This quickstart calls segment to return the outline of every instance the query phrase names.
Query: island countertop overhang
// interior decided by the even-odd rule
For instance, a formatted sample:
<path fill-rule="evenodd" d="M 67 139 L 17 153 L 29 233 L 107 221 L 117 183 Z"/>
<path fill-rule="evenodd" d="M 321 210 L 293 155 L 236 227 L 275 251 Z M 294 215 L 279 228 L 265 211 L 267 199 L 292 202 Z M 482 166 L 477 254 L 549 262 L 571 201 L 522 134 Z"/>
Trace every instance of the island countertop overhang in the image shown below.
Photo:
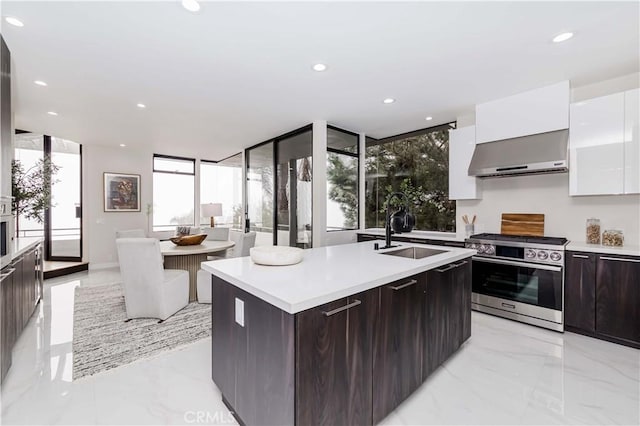
<path fill-rule="evenodd" d="M 386 255 L 382 253 L 408 247 L 423 247 L 441 250 L 444 247 L 403 243 L 391 249 L 375 251 L 371 242 L 349 244 L 316 248 L 305 250 L 303 261 L 295 265 L 285 266 L 266 266 L 254 264 L 249 257 L 202 262 L 202 269 L 290 314 L 294 314 L 398 280 L 468 258 L 476 254 L 475 250 L 447 247 L 444 253 L 420 259 L 413 259 Z"/>

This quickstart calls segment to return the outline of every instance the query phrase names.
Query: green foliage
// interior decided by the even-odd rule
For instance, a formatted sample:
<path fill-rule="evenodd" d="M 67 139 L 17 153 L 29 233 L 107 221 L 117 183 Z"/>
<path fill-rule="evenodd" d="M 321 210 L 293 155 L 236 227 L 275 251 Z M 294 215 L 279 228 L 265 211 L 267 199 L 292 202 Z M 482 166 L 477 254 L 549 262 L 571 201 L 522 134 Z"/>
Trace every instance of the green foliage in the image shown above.
<path fill-rule="evenodd" d="M 357 160 L 352 161 L 352 157 L 329 152 L 327 158 L 327 176 L 329 191 L 328 195 L 330 200 L 334 201 L 340 204 L 340 208 L 344 215 L 345 219 L 344 227 L 349 228 L 356 228 L 358 221 L 358 173 Z"/>
<path fill-rule="evenodd" d="M 455 201 L 448 200 L 448 130 L 442 129 L 382 144 L 369 146 L 366 153 L 365 168 L 367 177 L 365 206 L 366 218 L 366 227 L 384 227 L 384 203 L 391 192 L 405 192 L 409 196 L 411 205 L 410 210 L 416 216 L 416 230 L 445 231 L 455 231 Z M 397 205 L 398 201 L 391 204 Z"/>
<path fill-rule="evenodd" d="M 58 171 L 59 167 L 52 163 L 50 157 L 46 157 L 37 161 L 35 165 L 26 170 L 19 160 L 12 160 L 12 194 L 13 198 L 12 207 L 13 214 L 16 215 L 16 232 L 19 232 L 19 217 L 36 220 L 39 224 L 44 222 L 44 212 L 46 208 L 53 205 L 51 202 L 51 186 L 59 181 L 53 179 L 55 175 Z"/>

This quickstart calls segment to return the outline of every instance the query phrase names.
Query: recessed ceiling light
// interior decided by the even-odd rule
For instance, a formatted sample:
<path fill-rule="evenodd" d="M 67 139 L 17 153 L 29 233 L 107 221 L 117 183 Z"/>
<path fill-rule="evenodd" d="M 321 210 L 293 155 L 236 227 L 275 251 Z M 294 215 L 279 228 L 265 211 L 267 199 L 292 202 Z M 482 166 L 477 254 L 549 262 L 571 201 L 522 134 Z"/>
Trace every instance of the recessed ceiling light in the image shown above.
<path fill-rule="evenodd" d="M 33 82 L 36 83 L 34 84 L 41 86 L 47 86 L 47 83 L 43 81 L 37 80 Z"/>
<path fill-rule="evenodd" d="M 432 117 L 431 116 L 427 116 L 425 119 L 428 121 L 431 121 L 432 119 Z"/>
<path fill-rule="evenodd" d="M 119 144 L 120 147 L 126 147 L 126 144 L 120 143 L 122 144 Z"/>
<path fill-rule="evenodd" d="M 139 108 L 146 108 L 146 105 L 141 103 L 138 103 L 137 106 Z"/>
<path fill-rule="evenodd" d="M 200 10 L 200 5 L 197 0 L 182 0 L 182 6 L 186 9 L 191 12 L 196 12 Z"/>
<path fill-rule="evenodd" d="M 313 69 L 318 72 L 321 72 L 326 70 L 327 68 L 326 64 L 318 63 L 313 65 Z"/>
<path fill-rule="evenodd" d="M 385 98 L 383 101 L 383 103 L 388 104 L 394 103 L 395 101 L 395 99 L 393 98 Z"/>
<path fill-rule="evenodd" d="M 565 41 L 573 37 L 574 34 L 571 32 L 566 32 L 558 35 L 553 38 L 553 42 L 557 43 Z"/>
<path fill-rule="evenodd" d="M 19 27 L 23 27 L 24 25 L 24 23 L 17 18 L 9 16 L 5 18 L 5 21 L 10 24 Z"/>
<path fill-rule="evenodd" d="M 53 116 L 57 116 L 58 114 L 58 113 L 53 111 L 50 111 L 46 113 Z"/>

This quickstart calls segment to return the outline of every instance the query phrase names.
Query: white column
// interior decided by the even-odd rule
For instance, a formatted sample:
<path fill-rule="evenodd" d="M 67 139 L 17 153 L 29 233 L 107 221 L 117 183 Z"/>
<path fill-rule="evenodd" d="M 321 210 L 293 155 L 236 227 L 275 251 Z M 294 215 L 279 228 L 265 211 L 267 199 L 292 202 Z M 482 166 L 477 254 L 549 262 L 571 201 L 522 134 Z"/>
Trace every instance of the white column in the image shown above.
<path fill-rule="evenodd" d="M 321 247 L 325 245 L 326 231 L 326 222 L 327 216 L 326 212 L 327 192 L 327 175 L 326 171 L 327 153 L 327 121 L 323 120 L 313 121 L 313 148 L 312 152 L 313 158 L 312 163 L 313 167 L 312 172 L 312 243 L 313 247 Z"/>

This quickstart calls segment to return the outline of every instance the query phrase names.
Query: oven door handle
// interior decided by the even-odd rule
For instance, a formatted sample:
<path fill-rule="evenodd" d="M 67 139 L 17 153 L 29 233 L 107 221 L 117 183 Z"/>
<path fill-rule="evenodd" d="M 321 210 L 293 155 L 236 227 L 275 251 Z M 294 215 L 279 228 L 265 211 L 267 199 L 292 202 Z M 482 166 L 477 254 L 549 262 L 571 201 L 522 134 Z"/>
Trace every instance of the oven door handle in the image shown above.
<path fill-rule="evenodd" d="M 556 266 L 537 264 L 528 263 L 509 260 L 496 259 L 483 257 L 473 256 L 471 260 L 489 263 L 501 264 L 505 265 L 520 266 L 535 269 L 550 270 L 548 271 L 561 272 L 563 267 Z"/>

